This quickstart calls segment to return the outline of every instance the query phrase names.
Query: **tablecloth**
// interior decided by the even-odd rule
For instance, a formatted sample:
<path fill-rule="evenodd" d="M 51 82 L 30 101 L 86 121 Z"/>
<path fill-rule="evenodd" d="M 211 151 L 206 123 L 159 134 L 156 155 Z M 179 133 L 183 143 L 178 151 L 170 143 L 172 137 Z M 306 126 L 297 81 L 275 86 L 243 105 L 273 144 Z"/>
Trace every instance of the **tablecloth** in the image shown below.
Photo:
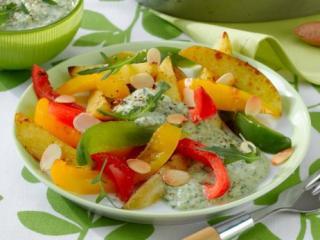
<path fill-rule="evenodd" d="M 13 133 L 13 121 L 15 109 L 20 96 L 30 83 L 28 71 L 18 71 L 14 72 L 0 71 L 0 151 L 1 155 L 0 166 L 0 240 L 15 240 L 19 239 L 34 240 L 52 239 L 63 240 L 74 240 L 78 239 L 95 240 L 105 239 L 110 240 L 132 240 L 155 239 L 174 240 L 182 237 L 219 220 L 221 216 L 208 222 L 197 222 L 185 225 L 172 225 L 168 226 L 135 224 L 118 221 L 96 215 L 80 207 L 55 193 L 39 182 L 23 165 L 23 161 L 16 151 Z M 85 13 L 81 28 L 68 48 L 49 63 L 45 64 L 47 68 L 62 60 L 72 56 L 98 48 L 104 45 L 133 41 L 168 39 L 189 40 L 181 31 L 159 18 L 151 12 L 140 7 L 132 0 L 87 0 L 85 4 Z M 309 108 L 313 127 L 310 151 L 300 167 L 295 173 L 276 189 L 255 201 L 255 205 L 267 205 L 275 202 L 280 191 L 298 182 L 309 174 L 320 168 L 320 104 L 320 88 L 304 82 L 298 82 L 294 75 L 286 70 L 280 70 L 299 92 Z M 282 239 L 286 240 L 297 239 L 309 239 L 320 240 L 320 216 L 299 214 L 279 214 L 258 224 L 249 231 L 241 235 L 239 239 L 254 240 L 261 239 L 265 240 Z"/>

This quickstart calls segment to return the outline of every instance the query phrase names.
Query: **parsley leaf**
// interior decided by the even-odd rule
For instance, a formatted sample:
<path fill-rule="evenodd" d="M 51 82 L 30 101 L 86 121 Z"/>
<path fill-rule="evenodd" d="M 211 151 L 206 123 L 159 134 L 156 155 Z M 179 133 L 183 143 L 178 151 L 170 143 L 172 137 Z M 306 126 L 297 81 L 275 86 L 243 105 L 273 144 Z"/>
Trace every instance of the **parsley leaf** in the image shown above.
<path fill-rule="evenodd" d="M 160 82 L 157 87 L 157 91 L 155 95 L 148 95 L 147 98 L 145 106 L 139 107 L 132 109 L 129 113 L 125 114 L 112 112 L 107 112 L 101 109 L 97 109 L 99 110 L 97 111 L 106 116 L 110 116 L 119 119 L 132 121 L 140 117 L 145 113 L 154 111 L 162 97 L 165 92 L 170 88 L 169 84 L 165 82 Z"/>
<path fill-rule="evenodd" d="M 50 5 L 57 5 L 57 2 L 53 0 L 41 0 L 44 2 Z"/>
<path fill-rule="evenodd" d="M 104 188 L 104 184 L 105 182 L 103 180 L 103 173 L 107 163 L 107 160 L 104 160 L 104 162 L 100 171 L 98 175 L 93 179 L 92 178 L 91 184 L 99 184 L 100 190 L 100 191 L 95 201 L 96 203 L 100 203 L 105 197 L 114 207 L 118 208 L 114 203 L 107 193 Z"/>
<path fill-rule="evenodd" d="M 101 53 L 102 56 L 106 62 L 107 63 L 111 63 L 102 67 L 93 68 L 85 70 L 79 72 L 79 75 L 86 75 L 96 73 L 100 73 L 105 71 L 109 71 L 104 75 L 103 79 L 105 79 L 112 74 L 115 73 L 121 69 L 124 65 L 138 63 L 147 61 L 146 60 L 147 51 L 143 50 L 138 52 L 133 56 L 128 58 L 121 61 L 117 61 L 116 60 L 114 64 L 110 64 L 115 60 L 108 57 L 103 53 Z"/>
<path fill-rule="evenodd" d="M 258 151 L 258 148 L 256 152 L 253 151 L 248 153 L 244 153 L 239 150 L 234 146 L 232 145 L 228 148 L 224 148 L 216 146 L 205 147 L 204 150 L 215 153 L 216 154 L 223 158 L 225 164 L 229 164 L 238 161 L 243 160 L 247 163 L 251 163 L 257 160 L 261 159 L 261 155 L 259 149 Z"/>

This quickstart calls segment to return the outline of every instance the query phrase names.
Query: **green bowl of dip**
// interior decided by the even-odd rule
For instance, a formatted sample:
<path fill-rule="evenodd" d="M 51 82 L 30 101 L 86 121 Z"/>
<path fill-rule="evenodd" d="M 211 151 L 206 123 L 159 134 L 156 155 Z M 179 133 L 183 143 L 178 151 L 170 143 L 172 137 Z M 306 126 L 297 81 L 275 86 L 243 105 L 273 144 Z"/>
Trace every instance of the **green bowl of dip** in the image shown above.
<path fill-rule="evenodd" d="M 41 64 L 51 59 L 57 55 L 68 46 L 74 36 L 79 28 L 83 13 L 83 0 L 73 0 L 67 1 L 70 5 L 59 5 L 60 1 L 63 4 L 64 1 L 55 0 L 56 5 L 51 1 L 39 0 L 31 1 L 25 0 L 26 6 L 16 5 L 7 5 L 14 1 L 7 0 L 4 4 L 0 4 L 0 30 L 0 69 L 25 69 L 31 67 L 34 63 Z M 8 6 L 7 11 L 9 15 L 7 15 L 1 6 Z M 12 12 L 12 8 L 15 8 L 15 13 Z M 23 9 L 27 6 L 27 10 Z M 31 18 L 27 17 L 31 14 Z M 50 4 L 45 2 L 52 2 Z"/>

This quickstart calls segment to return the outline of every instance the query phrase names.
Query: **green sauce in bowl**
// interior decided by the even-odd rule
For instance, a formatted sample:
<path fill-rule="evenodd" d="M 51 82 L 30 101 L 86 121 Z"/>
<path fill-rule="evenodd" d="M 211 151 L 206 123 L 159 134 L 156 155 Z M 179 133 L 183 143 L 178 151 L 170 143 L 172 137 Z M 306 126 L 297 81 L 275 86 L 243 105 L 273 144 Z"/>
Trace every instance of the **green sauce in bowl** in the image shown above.
<path fill-rule="evenodd" d="M 76 5 L 77 0 L 72 0 L 68 1 L 62 0 L 4 0 L 0 5 L 0 30 L 4 30 L 8 31 L 15 30 L 21 30 L 34 29 L 40 27 L 46 26 L 54 22 L 55 22 L 69 14 Z"/>

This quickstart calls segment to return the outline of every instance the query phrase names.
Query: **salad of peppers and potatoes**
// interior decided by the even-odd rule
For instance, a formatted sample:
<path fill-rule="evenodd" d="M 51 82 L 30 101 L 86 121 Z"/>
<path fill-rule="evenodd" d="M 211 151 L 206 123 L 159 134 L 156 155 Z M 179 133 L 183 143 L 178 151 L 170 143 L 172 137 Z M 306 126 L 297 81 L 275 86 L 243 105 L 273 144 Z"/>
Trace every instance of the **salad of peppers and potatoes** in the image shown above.
<path fill-rule="evenodd" d="M 126 51 L 110 56 L 106 52 L 101 53 L 103 63 L 96 65 L 68 67 L 70 79 L 56 89 L 52 89 L 47 72 L 35 64 L 32 71 L 33 88 L 38 100 L 32 118 L 21 113 L 16 113 L 16 135 L 20 142 L 33 157 L 39 161 L 40 169 L 49 174 L 54 183 L 65 190 L 79 194 L 96 195 L 96 202 L 107 201 L 119 208 L 119 201 L 124 209 L 142 209 L 162 200 L 175 209 L 184 210 L 203 208 L 236 200 L 252 193 L 269 174 L 270 166 L 284 163 L 293 152 L 291 139 L 268 127 L 268 119 L 274 121 L 281 116 L 282 108 L 280 95 L 270 81 L 255 68 L 233 56 L 228 36 L 224 34 L 218 50 L 200 46 L 192 46 L 182 50 L 168 47 L 158 47 L 135 52 Z M 186 68 L 194 68 L 196 64 L 202 68 L 195 74 L 187 74 Z M 267 158 L 264 153 L 273 154 L 272 159 Z"/>

